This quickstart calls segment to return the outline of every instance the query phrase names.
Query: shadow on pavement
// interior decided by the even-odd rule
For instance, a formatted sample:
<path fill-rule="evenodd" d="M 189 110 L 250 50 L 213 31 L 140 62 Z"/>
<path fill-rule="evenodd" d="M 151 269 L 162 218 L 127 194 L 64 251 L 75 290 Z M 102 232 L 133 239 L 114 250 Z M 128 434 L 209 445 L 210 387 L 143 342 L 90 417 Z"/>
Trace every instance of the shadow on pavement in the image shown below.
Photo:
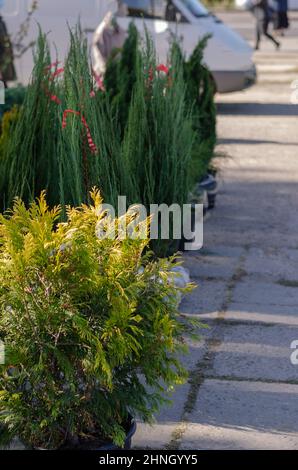
<path fill-rule="evenodd" d="M 271 103 L 252 103 L 239 102 L 235 103 L 218 103 L 217 105 L 218 115 L 235 115 L 268 116 L 298 116 L 298 105 L 291 104 Z M 289 91 L 289 97 L 290 95 L 290 89 Z"/>
<path fill-rule="evenodd" d="M 290 142 L 266 140 L 250 139 L 244 139 L 234 138 L 236 139 L 230 138 L 221 138 L 219 139 L 218 140 L 218 144 L 221 145 L 228 145 L 232 144 L 239 145 L 255 145 L 266 144 L 294 146 L 298 146 L 298 142 Z"/>

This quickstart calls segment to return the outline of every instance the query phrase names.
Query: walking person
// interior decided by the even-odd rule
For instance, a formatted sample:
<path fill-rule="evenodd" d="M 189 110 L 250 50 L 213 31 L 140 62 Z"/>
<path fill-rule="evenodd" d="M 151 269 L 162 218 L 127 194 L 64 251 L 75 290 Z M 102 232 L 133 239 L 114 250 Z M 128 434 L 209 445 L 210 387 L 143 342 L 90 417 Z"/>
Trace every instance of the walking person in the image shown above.
<path fill-rule="evenodd" d="M 255 49 L 258 50 L 259 48 L 262 35 L 266 36 L 270 41 L 274 43 L 277 49 L 279 50 L 280 44 L 268 31 L 270 20 L 270 11 L 268 3 L 268 0 L 253 0 L 251 8 L 252 12 L 256 19 L 256 42 Z"/>
<path fill-rule="evenodd" d="M 279 33 L 282 37 L 284 34 L 284 29 L 286 29 L 289 27 L 288 10 L 288 0 L 275 0 L 276 6 L 276 16 L 275 20 L 274 29 L 279 32 Z"/>

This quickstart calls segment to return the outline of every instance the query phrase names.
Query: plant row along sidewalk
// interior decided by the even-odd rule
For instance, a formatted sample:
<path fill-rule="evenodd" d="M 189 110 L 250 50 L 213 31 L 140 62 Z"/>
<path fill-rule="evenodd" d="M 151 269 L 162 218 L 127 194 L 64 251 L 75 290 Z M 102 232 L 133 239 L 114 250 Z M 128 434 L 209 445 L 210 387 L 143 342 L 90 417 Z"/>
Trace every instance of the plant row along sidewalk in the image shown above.
<path fill-rule="evenodd" d="M 174 284 L 180 267 L 169 254 L 177 249 L 176 240 L 158 240 L 149 248 L 149 219 L 139 223 L 135 230 L 146 234 L 145 239 L 122 236 L 122 225 L 136 219 L 132 212 L 113 220 L 105 215 L 103 201 L 116 207 L 118 195 L 126 195 L 128 204 L 182 204 L 188 202 L 190 189 L 206 172 L 212 158 L 215 135 L 214 108 L 208 73 L 201 65 L 204 43 L 200 44 L 189 62 L 185 62 L 177 44 L 173 42 L 168 64 L 158 64 L 150 37 L 142 49 L 135 27 L 131 26 L 122 54 L 116 54 L 110 61 L 104 82 L 94 75 L 88 59 L 87 46 L 78 29 L 70 34 L 70 49 L 65 64 L 52 63 L 45 36 L 40 32 L 31 83 L 26 91 L 23 105 L 10 111 L 3 119 L 0 146 L 0 189 L 2 210 L 11 209 L 0 217 L 0 346 L 5 346 L 5 363 L 0 366 L 0 445 L 10 445 L 12 439 L 18 437 L 27 449 L 97 449 L 129 446 L 137 416 L 148 423 L 167 398 L 167 393 L 186 379 L 187 375 L 179 360 L 179 354 L 186 351 L 186 335 L 193 335 L 201 325 L 180 314 L 178 308 L 179 299 L 193 287 L 190 283 L 181 289 Z M 108 233 L 114 231 L 114 238 L 99 237 L 97 232 L 103 228 Z"/>
<path fill-rule="evenodd" d="M 215 141 L 215 111 L 212 85 L 208 71 L 202 66 L 203 52 L 207 38 L 199 44 L 190 61 L 186 62 L 177 43 L 173 42 L 170 52 L 168 64 L 159 64 L 149 35 L 143 48 L 135 26 L 131 25 L 122 53 L 115 53 L 109 62 L 104 82 L 99 77 L 95 77 L 88 57 L 87 42 L 83 39 L 79 29 L 70 33 L 70 50 L 64 66 L 58 63 L 52 64 L 45 36 L 40 32 L 31 83 L 26 92 L 23 106 L 17 111 L 13 109 L 9 125 L 9 138 L 3 138 L 0 144 L 0 189 L 2 210 L 11 207 L 15 196 L 21 197 L 28 204 L 45 189 L 50 206 L 57 204 L 76 206 L 89 201 L 89 191 L 94 186 L 99 187 L 105 202 L 117 207 L 118 195 L 126 195 L 128 204 L 140 203 L 149 208 L 150 204 L 183 204 L 188 202 L 190 190 L 206 173 L 212 157 Z M 179 245 L 177 240 L 160 241 L 152 245 L 157 255 L 165 256 L 176 251 Z"/>

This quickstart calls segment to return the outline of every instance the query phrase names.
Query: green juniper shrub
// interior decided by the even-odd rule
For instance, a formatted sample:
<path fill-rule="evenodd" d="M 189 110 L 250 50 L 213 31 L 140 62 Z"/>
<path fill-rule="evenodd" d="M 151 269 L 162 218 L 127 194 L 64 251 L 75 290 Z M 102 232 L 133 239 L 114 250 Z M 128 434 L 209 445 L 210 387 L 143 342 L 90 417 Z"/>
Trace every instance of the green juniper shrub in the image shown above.
<path fill-rule="evenodd" d="M 189 106 L 192 106 L 193 118 L 193 127 L 196 137 L 193 148 L 192 154 L 193 158 L 192 167 L 193 184 L 205 176 L 211 161 L 214 155 L 214 150 L 216 142 L 216 109 L 214 97 L 214 84 L 210 72 L 206 67 L 203 60 L 204 54 L 210 35 L 206 35 L 199 42 L 189 59 L 184 61 L 184 76 L 187 91 L 186 96 Z M 175 43 L 175 47 L 179 50 L 179 46 Z"/>
<path fill-rule="evenodd" d="M 131 102 L 132 94 L 137 78 L 138 65 L 140 61 L 140 39 L 136 26 L 131 22 L 128 29 L 128 35 L 121 51 L 115 50 L 108 61 L 104 79 L 105 86 L 114 106 L 116 106 L 122 135 L 126 126 L 129 107 Z"/>
<path fill-rule="evenodd" d="M 178 46 L 175 42 L 170 51 L 168 68 L 157 61 L 155 50 L 149 35 L 142 47 L 135 26 L 131 24 L 122 55 L 110 63 L 117 69 L 115 84 L 111 86 L 112 74 L 108 66 L 106 81 L 107 92 L 97 90 L 88 53 L 87 43 L 78 27 L 70 33 L 70 47 L 62 73 L 59 65 L 52 66 L 45 35 L 40 32 L 31 83 L 26 91 L 25 101 L 20 111 L 20 118 L 13 128 L 3 156 L 0 160 L 0 205 L 2 210 L 11 207 L 14 197 L 21 197 L 27 204 L 46 188 L 49 205 L 61 204 L 65 218 L 65 205 L 75 206 L 90 202 L 89 191 L 92 186 L 100 187 L 105 202 L 117 207 L 118 195 L 126 195 L 128 204 L 142 203 L 149 210 L 151 204 L 183 205 L 187 203 L 190 189 L 206 172 L 213 154 L 215 135 L 214 101 L 208 72 L 202 67 L 203 50 L 207 41 L 200 43 L 189 62 L 185 63 Z M 157 256 L 166 256 L 178 250 L 179 240 L 174 240 L 172 220 L 168 240 L 154 240 L 151 246 Z"/>
<path fill-rule="evenodd" d="M 91 64 L 89 60 L 87 41 L 83 37 L 78 27 L 74 32 L 70 31 L 71 43 L 65 66 L 64 83 L 65 108 L 79 112 L 79 116 L 69 115 L 67 119 L 67 125 L 64 130 L 58 151 L 59 155 L 59 175 L 60 181 L 61 203 L 77 205 L 87 201 L 90 188 L 95 185 L 99 186 L 106 202 L 116 207 L 118 195 L 129 193 L 130 176 L 124 162 L 121 158 L 121 135 L 118 117 L 114 111 L 109 95 L 95 88 Z M 88 144 L 86 128 L 82 123 L 82 116 L 89 129 L 97 151 L 93 153 Z"/>
<path fill-rule="evenodd" d="M 40 32 L 35 55 L 35 64 L 30 85 L 26 88 L 25 102 L 20 111 L 20 118 L 12 131 L 4 156 L 0 162 L 0 177 L 1 211 L 11 207 L 13 201 L 16 196 L 20 197 L 27 203 L 33 200 L 43 189 L 47 190 L 49 204 L 78 205 L 88 201 L 90 188 L 95 185 L 100 186 L 106 202 L 116 205 L 118 194 L 125 194 L 127 188 L 130 184 L 130 178 L 121 158 L 121 140 L 117 118 L 110 104 L 109 97 L 100 91 L 96 91 L 87 49 L 87 43 L 78 27 L 74 32 L 70 31 L 70 48 L 62 74 L 62 66 L 55 64 L 51 67 L 51 60 L 45 35 Z M 87 126 L 98 152 L 91 152 L 88 140 Z M 74 111 L 65 117 L 65 110 Z M 63 129 L 64 119 L 66 124 Z"/>
<path fill-rule="evenodd" d="M 130 32 L 122 56 L 123 82 L 121 82 L 121 71 L 119 53 L 109 61 L 106 77 L 106 88 L 121 116 L 126 116 L 126 120 L 122 118 L 120 124 L 126 123 L 122 145 L 124 158 L 135 182 L 133 186 L 134 191 L 130 201 L 138 200 L 147 206 L 152 202 L 160 204 L 166 201 L 170 204 L 176 202 L 182 204 L 187 202 L 189 189 L 205 176 L 213 158 L 216 141 L 216 109 L 214 99 L 214 85 L 209 70 L 203 65 L 203 55 L 209 36 L 205 36 L 198 44 L 189 60 L 185 60 L 177 40 L 173 41 L 169 58 L 170 76 L 166 78 L 160 74 L 152 73 L 156 69 L 157 63 L 154 48 L 148 36 L 145 46 L 139 56 L 140 40 L 135 26 L 131 26 Z M 174 240 L 170 243 L 159 240 L 153 243 L 154 251 L 162 256 L 177 249 L 178 244 Z M 127 93 L 125 66 L 129 65 L 131 84 Z M 131 96 L 131 102 L 122 100 L 117 101 L 117 96 Z M 192 116 L 192 136 L 188 128 L 189 117 Z M 177 129 L 181 130 L 178 139 L 172 138 Z M 173 109 L 167 108 L 168 98 Z M 171 77 L 173 71 L 176 75 L 173 81 Z M 179 105 L 183 102 L 183 111 Z M 181 78 L 181 67 L 184 71 Z"/>
<path fill-rule="evenodd" d="M 193 159 L 196 163 L 197 171 L 192 173 L 196 179 L 195 183 L 206 174 L 209 165 L 214 155 L 214 150 L 216 142 L 216 108 L 214 98 L 214 84 L 209 71 L 203 64 L 203 57 L 206 46 L 210 37 L 208 34 L 198 43 L 189 60 L 185 62 L 185 79 L 187 87 L 187 97 L 189 104 L 193 104 L 193 127 L 196 132 L 197 137 L 193 149 Z"/>
<path fill-rule="evenodd" d="M 130 162 L 131 174 L 134 179 L 134 197 L 149 209 L 150 204 L 166 204 L 170 206 L 177 203 L 180 207 L 188 201 L 188 195 L 190 187 L 190 175 L 189 175 L 194 134 L 192 127 L 192 116 L 185 97 L 186 89 L 183 77 L 183 64 L 175 48 L 172 48 L 169 60 L 170 64 L 169 70 L 164 66 L 160 69 L 152 42 L 148 34 L 146 44 L 142 51 L 142 55 L 138 67 L 136 84 L 134 88 L 125 135 L 122 143 L 124 159 Z M 152 241 L 153 250 L 159 256 L 166 256 L 177 251 L 179 241 L 174 239 L 170 231 L 170 239 Z"/>
<path fill-rule="evenodd" d="M 0 163 L 0 172 L 3 177 L 0 179 L 1 211 L 11 206 L 14 196 L 22 197 L 27 203 L 44 189 L 48 189 L 48 197 L 51 204 L 57 202 L 58 182 L 57 178 L 58 170 L 56 155 L 57 140 L 60 124 L 58 118 L 58 104 L 53 104 L 52 99 L 59 94 L 55 80 L 51 80 L 51 61 L 45 36 L 40 33 L 35 58 L 35 65 L 33 71 L 31 84 L 26 90 L 24 102 L 21 108 L 19 118 L 11 134 L 11 138 L 5 154 Z"/>
<path fill-rule="evenodd" d="M 92 203 L 78 208 L 67 208 L 67 222 L 58 223 L 62 211 L 59 207 L 49 210 L 44 194 L 27 209 L 20 199 L 15 200 L 12 211 L 0 217 L 0 337 L 5 345 L 7 364 L 0 366 L 0 445 L 7 445 L 15 435 L 29 446 L 51 449 L 68 444 L 111 440 L 119 446 L 124 445 L 125 427 L 129 413 L 149 422 L 162 403 L 167 400 L 164 392 L 185 380 L 186 372 L 177 358 L 178 353 L 186 351 L 184 337 L 194 328 L 177 311 L 177 291 L 171 280 L 172 261 L 165 260 L 153 261 L 151 257 L 143 254 L 149 240 L 136 237 L 123 239 L 121 229 L 124 219 L 130 224 L 133 215 L 126 215 L 114 225 L 102 207 L 102 200 L 98 191 L 93 190 L 91 197 Z M 146 234 L 149 221 L 144 221 L 136 229 L 136 233 Z M 108 238 L 107 234 L 112 234 L 115 227 L 115 238 Z M 177 289 L 183 293 L 191 289 L 190 285 L 185 289 Z M 105 233 L 106 237 L 99 237 L 99 233 Z"/>

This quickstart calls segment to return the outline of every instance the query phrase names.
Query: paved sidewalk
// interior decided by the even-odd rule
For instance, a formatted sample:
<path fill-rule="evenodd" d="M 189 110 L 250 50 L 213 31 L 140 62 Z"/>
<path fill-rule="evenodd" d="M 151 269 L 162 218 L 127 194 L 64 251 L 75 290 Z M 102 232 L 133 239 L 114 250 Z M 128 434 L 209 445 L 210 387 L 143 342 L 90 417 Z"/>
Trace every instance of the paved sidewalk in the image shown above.
<path fill-rule="evenodd" d="M 298 367 L 290 364 L 291 341 L 298 339 L 298 106 L 290 105 L 291 83 L 296 70 L 298 79 L 298 53 L 294 50 L 296 38 L 285 39 L 282 51 L 278 57 L 269 43 L 255 56 L 260 70 L 259 84 L 248 91 L 218 97 L 219 116 L 218 121 L 219 144 L 218 151 L 226 157 L 219 158 L 221 186 L 217 208 L 205 224 L 205 243 L 202 251 L 185 255 L 185 263 L 191 272 L 192 279 L 198 283 L 198 288 L 182 302 L 181 311 L 206 321 L 211 328 L 203 334 L 202 342 L 191 344 L 191 355 L 185 360 L 190 372 L 189 383 L 178 389 L 173 397 L 174 407 L 162 410 L 154 428 L 140 424 L 134 442 L 136 448 L 171 449 L 298 449 Z M 280 67 L 271 67 L 277 60 Z"/>

